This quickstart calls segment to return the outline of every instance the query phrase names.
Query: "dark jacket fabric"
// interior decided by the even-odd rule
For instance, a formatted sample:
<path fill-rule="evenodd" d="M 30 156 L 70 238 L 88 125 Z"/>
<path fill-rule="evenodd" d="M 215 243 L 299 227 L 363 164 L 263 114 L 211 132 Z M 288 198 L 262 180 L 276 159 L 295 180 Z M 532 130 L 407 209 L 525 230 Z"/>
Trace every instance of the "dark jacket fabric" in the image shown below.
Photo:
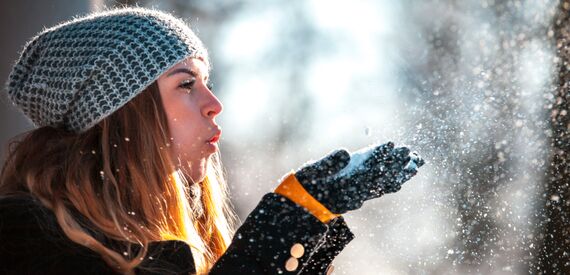
<path fill-rule="evenodd" d="M 324 274 L 331 262 L 354 237 L 341 216 L 325 225 L 303 208 L 282 196 L 274 193 L 269 193 L 264 196 L 259 204 L 250 214 L 236 233 L 227 251 L 212 268 L 210 274 Z M 29 196 L 21 195 L 0 198 L 0 274 L 116 274 L 97 253 L 68 239 L 60 228 L 52 211 L 42 206 L 40 202 Z M 137 274 L 190 274 L 195 272 L 191 249 L 186 243 L 179 241 L 163 241 L 150 244 L 148 252 L 143 262 L 136 270 Z M 302 256 L 296 259 L 298 267 L 288 272 L 284 265 L 292 256 L 291 251 L 292 245 L 303 245 L 304 251 Z"/>

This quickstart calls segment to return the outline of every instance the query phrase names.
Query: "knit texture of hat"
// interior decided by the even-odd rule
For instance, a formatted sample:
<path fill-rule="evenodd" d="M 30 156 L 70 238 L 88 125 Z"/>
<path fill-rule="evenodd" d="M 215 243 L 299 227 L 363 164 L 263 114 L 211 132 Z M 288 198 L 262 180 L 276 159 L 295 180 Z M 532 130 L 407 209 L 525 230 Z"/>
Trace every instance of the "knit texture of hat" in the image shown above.
<path fill-rule="evenodd" d="M 23 52 L 12 70 L 7 83 L 8 96 L 36 126 L 51 126 L 77 132 L 85 131 L 121 107 L 151 84 L 165 71 L 188 57 L 202 57 L 208 62 L 207 53 L 202 43 L 185 22 L 163 12 L 140 8 L 130 8 L 112 10 L 93 14 L 54 26 L 41 32 L 25 45 Z"/>

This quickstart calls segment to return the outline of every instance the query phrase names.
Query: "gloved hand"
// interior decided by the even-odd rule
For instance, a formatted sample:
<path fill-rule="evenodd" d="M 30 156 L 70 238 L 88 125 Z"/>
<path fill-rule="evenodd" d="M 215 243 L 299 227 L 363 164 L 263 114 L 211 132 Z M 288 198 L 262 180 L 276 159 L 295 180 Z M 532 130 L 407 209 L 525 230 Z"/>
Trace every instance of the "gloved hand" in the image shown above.
<path fill-rule="evenodd" d="M 417 173 L 417 169 L 424 164 L 424 160 L 415 153 L 411 153 L 408 147 L 395 147 L 393 142 L 389 142 L 370 149 L 356 152 L 351 155 L 344 149 L 334 151 L 323 158 L 313 163 L 305 165 L 295 172 L 296 178 L 313 197 L 335 214 L 342 214 L 348 211 L 360 208 L 364 201 L 379 197 L 387 193 L 392 193 L 400 190 L 401 185 Z"/>

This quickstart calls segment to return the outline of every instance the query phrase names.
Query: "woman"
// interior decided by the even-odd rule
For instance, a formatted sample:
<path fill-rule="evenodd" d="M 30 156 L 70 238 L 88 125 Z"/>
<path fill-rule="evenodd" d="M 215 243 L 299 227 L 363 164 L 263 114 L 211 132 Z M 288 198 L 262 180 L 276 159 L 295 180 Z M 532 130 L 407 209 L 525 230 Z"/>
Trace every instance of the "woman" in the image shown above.
<path fill-rule="evenodd" d="M 341 149 L 286 176 L 275 190 L 265 196 L 235 233 L 220 161 L 218 143 L 222 131 L 215 121 L 223 106 L 208 87 L 209 61 L 206 49 L 184 22 L 162 12 L 136 8 L 113 10 L 78 18 L 43 31 L 26 45 L 9 78 L 7 89 L 9 98 L 38 128 L 24 135 L 11 145 L 0 180 L 0 273 L 13 274 L 190 274 L 319 274 L 325 272 L 333 259 L 353 237 L 340 214 L 359 208 L 363 202 L 400 189 L 400 185 L 416 173 L 423 160 L 406 148 L 387 143 L 353 155 Z"/>

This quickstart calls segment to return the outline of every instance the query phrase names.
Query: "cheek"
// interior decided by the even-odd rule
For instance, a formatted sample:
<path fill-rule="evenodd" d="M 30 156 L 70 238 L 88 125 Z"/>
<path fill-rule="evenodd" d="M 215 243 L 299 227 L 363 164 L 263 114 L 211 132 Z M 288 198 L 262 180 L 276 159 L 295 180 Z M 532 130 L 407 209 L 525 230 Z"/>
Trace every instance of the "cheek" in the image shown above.
<path fill-rule="evenodd" d="M 169 121 L 169 129 L 171 133 L 172 137 L 172 144 L 174 149 L 177 154 L 181 156 L 190 157 L 198 149 L 199 145 L 199 130 L 196 123 L 191 122 L 196 122 L 186 117 L 181 118 L 174 118 Z"/>
<path fill-rule="evenodd" d="M 168 128 L 171 135 L 171 151 L 173 159 L 181 158 L 186 161 L 195 162 L 199 156 L 200 149 L 199 148 L 201 135 L 203 135 L 201 125 L 199 106 L 195 102 L 197 101 L 187 94 L 174 90 L 161 90 L 161 94 L 164 108 L 168 122 Z"/>

